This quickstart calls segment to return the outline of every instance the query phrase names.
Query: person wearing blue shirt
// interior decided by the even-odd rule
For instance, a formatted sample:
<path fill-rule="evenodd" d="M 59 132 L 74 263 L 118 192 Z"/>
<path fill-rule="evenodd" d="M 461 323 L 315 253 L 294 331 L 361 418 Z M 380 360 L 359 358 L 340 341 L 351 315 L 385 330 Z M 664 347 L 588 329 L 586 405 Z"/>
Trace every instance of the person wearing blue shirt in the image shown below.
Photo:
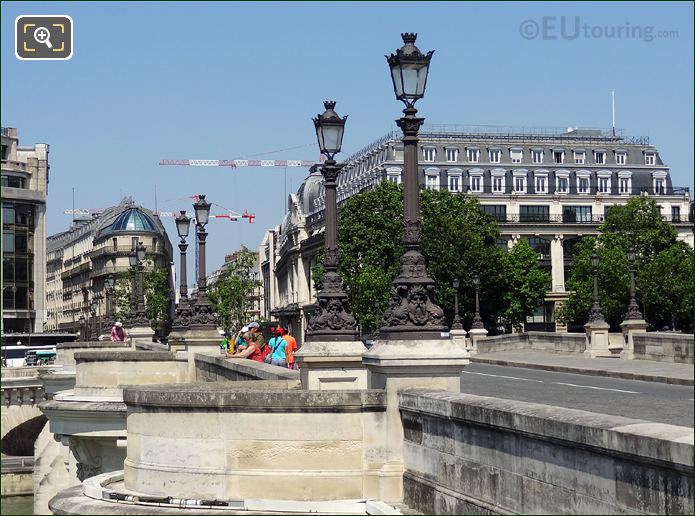
<path fill-rule="evenodd" d="M 282 328 L 278 327 L 276 332 L 276 336 L 270 339 L 268 344 L 271 350 L 270 360 L 270 364 L 282 367 L 287 367 L 286 347 L 287 343 L 283 337 L 284 332 Z"/>

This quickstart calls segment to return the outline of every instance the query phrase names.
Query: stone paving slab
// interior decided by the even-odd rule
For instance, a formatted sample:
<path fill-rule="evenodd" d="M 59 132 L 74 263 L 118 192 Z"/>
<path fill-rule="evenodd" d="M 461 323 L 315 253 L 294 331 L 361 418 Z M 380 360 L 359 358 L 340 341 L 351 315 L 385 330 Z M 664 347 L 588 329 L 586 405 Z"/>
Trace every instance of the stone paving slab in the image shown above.
<path fill-rule="evenodd" d="M 533 351 L 503 351 L 478 354 L 471 357 L 471 362 L 516 367 L 598 376 L 657 382 L 672 384 L 691 386 L 695 385 L 695 368 L 690 364 L 683 364 L 656 362 L 640 360 L 627 360 L 616 358 L 587 358 L 563 354 L 556 354 Z"/>

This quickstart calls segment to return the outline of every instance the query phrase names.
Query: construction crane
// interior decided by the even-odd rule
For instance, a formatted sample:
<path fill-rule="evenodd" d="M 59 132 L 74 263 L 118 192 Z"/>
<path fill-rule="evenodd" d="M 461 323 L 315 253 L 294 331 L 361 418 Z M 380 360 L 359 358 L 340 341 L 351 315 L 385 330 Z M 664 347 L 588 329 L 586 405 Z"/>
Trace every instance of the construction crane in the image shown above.
<path fill-rule="evenodd" d="M 174 166 L 220 167 L 229 167 L 233 168 L 242 167 L 301 167 L 308 168 L 318 163 L 317 162 L 308 160 L 243 160 L 245 159 L 233 160 L 201 159 L 164 159 L 159 161 L 159 165 Z"/>

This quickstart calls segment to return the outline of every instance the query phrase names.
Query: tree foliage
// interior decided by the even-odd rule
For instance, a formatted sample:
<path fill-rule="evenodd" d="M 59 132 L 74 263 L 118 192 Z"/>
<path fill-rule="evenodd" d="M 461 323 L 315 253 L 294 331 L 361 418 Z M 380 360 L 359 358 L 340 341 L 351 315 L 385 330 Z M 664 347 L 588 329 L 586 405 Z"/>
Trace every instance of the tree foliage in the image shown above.
<path fill-rule="evenodd" d="M 422 236 L 422 251 L 426 259 L 428 273 L 436 283 L 436 302 L 443 308 L 448 321 L 453 320 L 454 306 L 453 279 L 458 278 L 460 282 L 459 312 L 466 325 L 471 323 L 474 313 L 474 299 L 473 276 L 479 273 L 481 280 L 481 313 L 488 326 L 495 326 L 502 317 L 515 324 L 522 322 L 535 308 L 542 297 L 547 283 L 547 274 L 537 268 L 535 252 L 528 248 L 533 255 L 531 261 L 538 273 L 523 279 L 520 271 L 527 266 L 526 254 L 516 253 L 512 261 L 505 257 L 506 252 L 495 245 L 499 230 L 493 220 L 481 211 L 477 199 L 444 191 L 425 190 L 421 195 L 423 227 Z M 366 333 L 377 332 L 382 323 L 384 312 L 388 304 L 391 284 L 400 271 L 400 257 L 405 250 L 401 241 L 403 209 L 402 202 L 403 191 L 401 187 L 389 182 L 383 182 L 371 191 L 350 197 L 341 207 L 339 217 L 340 274 L 350 300 L 352 312 Z M 503 302 L 505 294 L 517 300 L 512 310 L 508 310 Z M 322 278 L 322 265 L 317 265 L 313 271 L 314 279 Z M 515 294 L 512 289 L 522 289 Z"/>
<path fill-rule="evenodd" d="M 532 249 L 526 241 L 520 241 L 504 256 L 503 265 L 504 273 L 503 277 L 502 296 L 503 320 L 521 332 L 526 317 L 533 309 L 541 304 L 544 295 L 549 286 L 550 281 L 549 274 L 538 266 L 538 253 Z"/>
<path fill-rule="evenodd" d="M 156 265 L 151 258 L 147 258 L 144 262 L 145 269 L 143 273 L 144 291 L 146 313 L 152 328 L 160 335 L 164 333 L 169 317 L 169 311 L 172 295 L 170 284 L 169 270 Z M 132 306 L 131 298 L 133 281 L 137 274 L 136 269 L 131 269 L 117 274 L 114 293 L 114 314 L 115 320 L 125 321 L 128 317 Z"/>
<path fill-rule="evenodd" d="M 148 260 L 145 265 L 149 265 L 144 275 L 144 291 L 146 312 L 152 328 L 159 335 L 164 335 L 166 332 L 167 324 L 169 320 L 169 311 L 172 300 L 173 294 L 171 290 L 169 270 L 155 265 L 152 260 Z"/>
<path fill-rule="evenodd" d="M 596 238 L 584 238 L 575 248 L 566 288 L 570 291 L 568 302 L 558 311 L 558 318 L 565 322 L 579 324 L 586 322 L 593 302 L 593 284 L 590 260 L 595 248 L 599 258 L 598 281 L 601 310 L 610 326 L 617 330 L 624 317 L 629 301 L 629 263 L 626 252 L 633 245 L 637 253 L 635 266 L 636 276 L 636 297 L 645 318 L 652 328 L 660 329 L 665 324 L 671 325 L 675 323 L 684 328 L 692 328 L 693 250 L 686 244 L 677 241 L 677 231 L 662 218 L 659 207 L 653 199 L 640 197 L 630 199 L 626 205 L 613 207 L 609 210 L 605 221 L 599 228 L 600 235 Z"/>
<path fill-rule="evenodd" d="M 236 258 L 230 262 L 214 284 L 210 286 L 208 293 L 210 300 L 217 315 L 219 325 L 223 327 L 225 331 L 241 328 L 249 319 L 249 312 L 252 307 L 251 295 L 256 288 L 260 286 L 260 282 L 252 277 L 252 270 L 255 264 L 254 254 L 243 246 L 236 254 Z"/>

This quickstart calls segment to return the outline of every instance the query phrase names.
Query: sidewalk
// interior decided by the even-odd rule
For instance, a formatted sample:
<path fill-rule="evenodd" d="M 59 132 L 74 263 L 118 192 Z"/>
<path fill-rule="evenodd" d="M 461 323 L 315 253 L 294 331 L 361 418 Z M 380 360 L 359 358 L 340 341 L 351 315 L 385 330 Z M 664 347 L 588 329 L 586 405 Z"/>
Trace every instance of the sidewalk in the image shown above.
<path fill-rule="evenodd" d="M 504 351 L 484 353 L 471 356 L 471 362 L 516 367 L 598 376 L 657 382 L 672 384 L 691 386 L 695 385 L 695 370 L 693 364 L 683 364 L 659 362 L 642 360 L 625 360 L 617 358 L 587 358 L 565 354 L 557 354 L 534 351 Z"/>

